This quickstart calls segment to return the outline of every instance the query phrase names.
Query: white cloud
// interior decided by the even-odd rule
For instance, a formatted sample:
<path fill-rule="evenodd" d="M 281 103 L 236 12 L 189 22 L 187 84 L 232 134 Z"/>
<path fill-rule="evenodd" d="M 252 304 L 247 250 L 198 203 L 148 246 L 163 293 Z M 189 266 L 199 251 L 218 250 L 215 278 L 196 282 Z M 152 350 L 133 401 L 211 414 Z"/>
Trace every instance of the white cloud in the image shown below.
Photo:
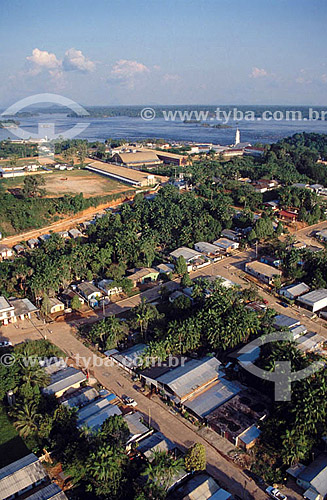
<path fill-rule="evenodd" d="M 177 74 L 173 74 L 167 73 L 163 75 L 163 81 L 166 83 L 176 83 L 181 81 L 181 77 Z"/>
<path fill-rule="evenodd" d="M 129 88 L 134 88 L 137 78 L 146 74 L 150 72 L 149 68 L 142 63 L 134 60 L 127 60 L 121 59 L 116 62 L 112 68 L 109 81 L 114 81 L 119 82 L 123 85 Z"/>
<path fill-rule="evenodd" d="M 254 67 L 253 66 L 252 71 L 250 75 L 249 74 L 250 78 L 260 78 L 268 76 L 268 72 L 265 69 L 261 68 Z"/>
<path fill-rule="evenodd" d="M 95 63 L 87 58 L 83 55 L 82 51 L 71 48 L 65 52 L 65 55 L 62 64 L 64 71 L 71 71 L 76 70 L 82 72 L 92 72 L 95 68 Z"/>
<path fill-rule="evenodd" d="M 43 51 L 37 48 L 32 51 L 32 56 L 28 56 L 26 59 L 33 65 L 33 69 L 41 71 L 43 69 L 52 70 L 57 69 L 61 67 L 61 61 L 57 59 L 56 55 L 47 51 Z"/>
<path fill-rule="evenodd" d="M 327 74 L 322 74 L 321 76 L 321 80 L 323 83 L 327 83 Z"/>
<path fill-rule="evenodd" d="M 52 78 L 57 80 L 63 77 L 64 72 L 71 71 L 88 72 L 93 71 L 95 67 L 95 63 L 85 57 L 81 51 L 73 48 L 66 51 L 63 60 L 57 58 L 56 54 L 36 48 L 32 50 L 32 55 L 26 58 L 29 64 L 29 68 L 27 74 L 30 76 L 34 76 L 39 74 L 42 72 L 51 76 Z"/>

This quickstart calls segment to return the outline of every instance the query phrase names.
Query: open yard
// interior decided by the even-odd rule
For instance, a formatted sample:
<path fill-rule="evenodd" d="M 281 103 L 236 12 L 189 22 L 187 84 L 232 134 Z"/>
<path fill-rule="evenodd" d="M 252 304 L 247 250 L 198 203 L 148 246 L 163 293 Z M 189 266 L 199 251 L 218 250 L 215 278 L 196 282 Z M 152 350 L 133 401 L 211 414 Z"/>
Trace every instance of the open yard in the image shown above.
<path fill-rule="evenodd" d="M 0 436 L 0 468 L 4 467 L 10 463 L 17 460 L 30 453 L 30 451 L 25 444 L 16 431 L 12 424 L 9 420 L 4 407 L 0 403 L 0 427 L 1 431 Z"/>
<path fill-rule="evenodd" d="M 55 171 L 52 173 L 37 174 L 43 176 L 46 182 L 44 187 L 48 197 L 62 196 L 66 194 L 73 195 L 83 193 L 84 197 L 100 196 L 117 193 L 130 189 L 127 185 L 105 177 L 103 177 L 92 172 L 84 170 L 77 170 L 69 171 Z M 4 179 L 0 180 L 0 185 L 2 185 L 8 189 L 22 188 L 24 177 L 17 177 L 12 179 Z"/>

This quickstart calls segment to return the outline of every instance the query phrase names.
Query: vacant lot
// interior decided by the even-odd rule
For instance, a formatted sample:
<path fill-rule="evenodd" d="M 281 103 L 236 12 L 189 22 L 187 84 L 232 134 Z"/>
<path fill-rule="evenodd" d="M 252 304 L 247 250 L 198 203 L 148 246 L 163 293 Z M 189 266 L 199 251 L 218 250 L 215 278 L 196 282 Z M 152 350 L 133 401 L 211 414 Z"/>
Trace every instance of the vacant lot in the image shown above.
<path fill-rule="evenodd" d="M 62 196 L 66 194 L 73 195 L 83 193 L 84 197 L 101 196 L 109 194 L 118 193 L 130 189 L 127 185 L 121 183 L 85 170 L 75 170 L 71 171 L 58 171 L 48 174 L 41 174 L 45 180 L 46 183 L 44 187 L 48 197 Z M 23 184 L 24 177 L 17 177 L 17 178 L 1 180 L 0 182 L 8 189 L 20 188 Z"/>
<path fill-rule="evenodd" d="M 4 467 L 10 463 L 19 459 L 26 455 L 30 452 L 23 441 L 19 436 L 12 424 L 9 420 L 5 410 L 1 403 L 0 405 L 0 427 L 1 431 L 0 436 L 0 468 Z"/>

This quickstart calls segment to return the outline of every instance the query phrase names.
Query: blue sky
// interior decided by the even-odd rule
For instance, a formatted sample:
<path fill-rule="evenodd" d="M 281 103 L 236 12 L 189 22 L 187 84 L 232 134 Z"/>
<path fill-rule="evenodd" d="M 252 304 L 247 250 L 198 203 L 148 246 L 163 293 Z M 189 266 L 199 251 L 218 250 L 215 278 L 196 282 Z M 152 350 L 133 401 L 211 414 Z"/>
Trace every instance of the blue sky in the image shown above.
<path fill-rule="evenodd" d="M 39 92 L 54 92 L 76 100 L 85 105 L 146 104 L 293 104 L 324 105 L 327 99 L 327 78 L 326 35 L 327 0 L 73 0 L 20 0 L 1 0 L 0 30 L 1 34 L 0 55 L 1 72 L 0 87 L 0 105 L 12 104 L 16 100 Z"/>

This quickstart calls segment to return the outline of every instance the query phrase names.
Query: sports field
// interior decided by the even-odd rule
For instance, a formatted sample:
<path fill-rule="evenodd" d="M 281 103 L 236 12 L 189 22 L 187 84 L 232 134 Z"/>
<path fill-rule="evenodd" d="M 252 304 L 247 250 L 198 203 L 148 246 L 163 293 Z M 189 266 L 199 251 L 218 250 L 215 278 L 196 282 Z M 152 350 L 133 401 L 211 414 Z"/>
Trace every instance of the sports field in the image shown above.
<path fill-rule="evenodd" d="M 57 197 L 65 195 L 75 195 L 83 192 L 84 197 L 101 196 L 117 193 L 131 189 L 127 185 L 111 179 L 100 176 L 92 172 L 85 170 L 76 170 L 66 171 L 55 171 L 52 173 L 39 173 L 35 175 L 42 175 L 46 182 L 44 187 L 48 197 Z M 17 177 L 12 179 L 4 179 L 0 180 L 0 184 L 9 190 L 23 187 L 24 177 Z"/>

